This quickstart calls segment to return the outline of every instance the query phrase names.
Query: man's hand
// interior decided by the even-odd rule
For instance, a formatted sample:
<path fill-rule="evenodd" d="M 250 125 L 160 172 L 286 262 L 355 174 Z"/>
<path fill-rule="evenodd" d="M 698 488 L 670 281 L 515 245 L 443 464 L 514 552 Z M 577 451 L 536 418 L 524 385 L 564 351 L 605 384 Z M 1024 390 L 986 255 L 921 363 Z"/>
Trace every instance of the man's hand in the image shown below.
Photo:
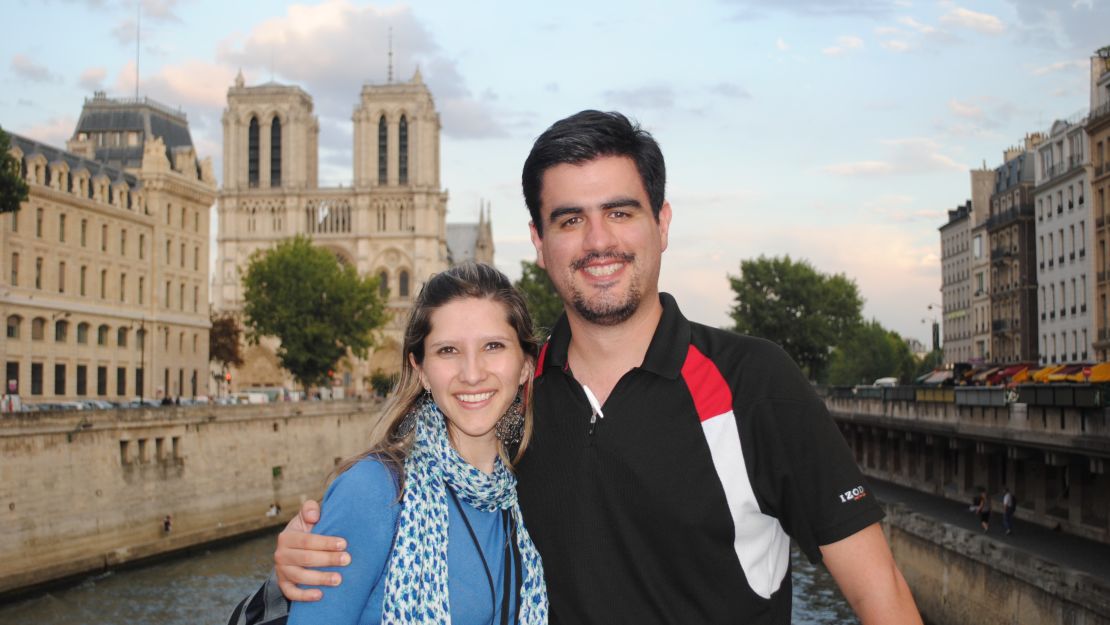
<path fill-rule="evenodd" d="M 346 542 L 343 538 L 315 535 L 309 533 L 320 517 L 320 508 L 318 503 L 312 500 L 306 500 L 297 514 L 279 535 L 274 556 L 276 573 L 282 594 L 291 601 L 319 601 L 323 593 L 318 589 L 303 589 L 298 585 L 315 586 L 338 586 L 341 582 L 341 577 L 338 573 L 313 570 L 315 567 L 336 566 L 345 566 L 350 563 L 350 555 L 345 552 Z"/>

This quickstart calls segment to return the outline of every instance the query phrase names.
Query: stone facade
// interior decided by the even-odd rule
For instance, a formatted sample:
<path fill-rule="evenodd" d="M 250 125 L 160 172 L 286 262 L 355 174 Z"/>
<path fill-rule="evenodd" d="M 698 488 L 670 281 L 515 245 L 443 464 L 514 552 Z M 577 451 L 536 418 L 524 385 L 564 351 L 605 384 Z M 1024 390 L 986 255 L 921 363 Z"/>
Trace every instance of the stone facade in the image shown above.
<path fill-rule="evenodd" d="M 1106 220 L 1110 199 L 1110 45 L 1091 56 L 1090 109 L 1086 128 L 1088 145 L 1091 152 L 1088 175 L 1093 203 L 1092 207 L 1096 231 L 1097 251 L 1095 272 L 1097 281 L 1096 294 L 1098 307 L 1095 320 L 1097 335 L 1094 345 L 1096 357 L 1100 362 L 1110 360 L 1110 313 L 1108 301 L 1110 294 L 1110 263 L 1107 247 L 1110 242 L 1110 229 Z"/>
<path fill-rule="evenodd" d="M 0 343 L 0 359 L 5 365 L 4 391 L 18 394 L 24 402 L 100 399 L 116 401 L 167 396 L 208 395 L 208 218 L 216 187 L 210 161 L 199 161 L 189 139 L 185 116 L 148 100 L 111 100 L 100 94 L 86 102 L 83 116 L 95 110 L 103 123 L 80 125 L 65 151 L 13 134 L 11 151 L 30 186 L 29 197 L 17 212 L 0 216 L 0 316 L 6 320 L 6 339 Z M 169 144 L 151 131 L 151 118 L 175 127 L 176 144 Z M 104 144 L 129 150 L 131 160 L 115 160 L 97 147 Z"/>
<path fill-rule="evenodd" d="M 371 402 L 289 402 L 251 406 L 208 406 L 53 413 L 22 414 L 0 420 L 0 495 L 5 531 L 0 534 L 0 593 L 193 546 L 285 522 L 306 498 L 320 499 L 332 468 L 341 460 L 364 451 L 378 422 L 380 404 Z M 281 506 L 282 516 L 272 517 L 266 514 L 273 502 Z M 163 532 L 162 518 L 172 515 L 172 532 Z"/>
<path fill-rule="evenodd" d="M 488 211 L 483 209 L 479 224 L 454 224 L 456 236 L 450 237 L 446 220 L 448 195 L 440 186 L 440 120 L 431 94 L 417 70 L 410 82 L 363 86 L 353 117 L 353 187 L 320 188 L 317 183 L 318 127 L 311 97 L 298 87 L 271 83 L 247 87 L 240 76 L 228 92 L 228 104 L 223 116 L 224 148 L 224 179 L 218 202 L 219 222 L 216 269 L 213 281 L 213 305 L 217 311 L 239 312 L 243 306 L 241 280 L 250 255 L 295 235 L 306 235 L 363 274 L 379 276 L 391 318 L 376 349 L 365 359 L 342 363 L 335 381 L 347 394 L 368 392 L 370 375 L 377 370 L 389 372 L 399 369 L 401 333 L 412 301 L 427 276 L 446 269 L 456 258 L 492 263 L 494 250 Z M 244 367 L 232 372 L 232 389 L 262 386 L 292 386 L 292 379 L 278 367 L 275 340 L 266 340 L 246 350 Z"/>
<path fill-rule="evenodd" d="M 948 211 L 948 222 L 940 227 L 941 239 L 943 331 L 943 362 L 947 365 L 959 362 L 967 362 L 971 353 L 970 305 L 971 287 L 970 273 L 971 257 L 971 202 Z"/>
<path fill-rule="evenodd" d="M 1087 154 L 1084 119 L 1055 122 L 1036 152 L 1034 163 L 1037 247 L 1038 316 L 1041 364 L 1077 363 L 1088 362 L 1093 357 L 1092 340 L 1095 336 L 1094 313 L 1090 306 L 1094 284 L 1088 251 L 1093 249 L 1093 234 L 1086 170 Z"/>
<path fill-rule="evenodd" d="M 971 354 L 967 362 L 978 363 L 990 362 L 992 358 L 991 345 L 991 283 L 989 235 L 986 224 L 990 205 L 990 194 L 993 187 L 994 172 L 985 167 L 970 172 L 972 209 L 970 290 L 971 294 Z"/>
<path fill-rule="evenodd" d="M 1004 164 L 995 169 L 995 183 L 990 199 L 990 216 L 987 223 L 991 264 L 991 332 L 993 361 L 1001 363 L 1036 361 L 1038 357 L 1038 338 L 1035 259 L 1035 228 L 1033 212 L 1033 164 L 1032 151 L 1043 138 L 1039 133 L 1026 136 L 1023 146 L 1009 149 L 1004 153 Z"/>

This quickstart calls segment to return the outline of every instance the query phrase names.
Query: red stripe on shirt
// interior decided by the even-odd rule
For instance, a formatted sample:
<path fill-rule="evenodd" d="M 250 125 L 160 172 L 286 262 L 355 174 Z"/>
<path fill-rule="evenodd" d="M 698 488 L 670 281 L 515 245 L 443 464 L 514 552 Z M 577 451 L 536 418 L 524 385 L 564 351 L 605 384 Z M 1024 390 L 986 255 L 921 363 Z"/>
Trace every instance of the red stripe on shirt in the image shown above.
<path fill-rule="evenodd" d="M 719 370 L 713 362 L 691 344 L 681 371 L 692 397 L 701 422 L 728 412 L 732 410 L 732 396 L 731 391 Z"/>
<path fill-rule="evenodd" d="M 549 345 L 549 342 L 545 342 L 542 346 L 537 361 L 534 376 L 537 377 L 541 376 L 543 372 L 544 364 L 545 359 Z"/>

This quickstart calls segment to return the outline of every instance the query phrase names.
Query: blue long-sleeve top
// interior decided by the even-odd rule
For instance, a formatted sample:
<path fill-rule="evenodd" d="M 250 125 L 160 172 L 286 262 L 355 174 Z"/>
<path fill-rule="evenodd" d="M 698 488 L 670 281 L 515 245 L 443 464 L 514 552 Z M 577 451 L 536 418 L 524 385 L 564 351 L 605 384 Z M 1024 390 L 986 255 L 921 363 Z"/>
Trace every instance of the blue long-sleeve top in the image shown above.
<path fill-rule="evenodd" d="M 313 533 L 345 537 L 352 562 L 347 566 L 320 569 L 341 573 L 343 582 L 337 587 L 320 587 L 324 598 L 317 603 L 293 602 L 288 625 L 326 624 L 331 625 L 376 625 L 381 622 L 387 567 L 400 509 L 395 481 L 389 469 L 376 459 L 368 458 L 357 463 L 334 480 L 323 499 L 320 522 L 313 528 Z M 500 513 L 480 511 L 459 500 L 483 550 L 494 581 L 496 600 L 492 603 L 485 567 L 454 502 L 448 495 L 448 591 L 451 620 L 454 625 L 483 625 L 500 622 L 504 570 L 505 536 Z M 515 609 L 515 593 L 510 592 L 510 610 Z"/>

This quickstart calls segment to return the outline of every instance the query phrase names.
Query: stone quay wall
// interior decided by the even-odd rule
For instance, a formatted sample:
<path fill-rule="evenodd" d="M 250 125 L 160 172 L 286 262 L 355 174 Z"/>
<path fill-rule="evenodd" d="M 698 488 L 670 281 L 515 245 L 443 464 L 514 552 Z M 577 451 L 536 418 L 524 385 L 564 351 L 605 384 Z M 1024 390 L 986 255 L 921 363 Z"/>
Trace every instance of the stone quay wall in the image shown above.
<path fill-rule="evenodd" d="M 1110 625 L 1110 581 L 1045 561 L 976 532 L 945 524 L 897 505 L 887 506 L 888 515 L 883 524 L 895 558 L 914 595 L 925 622 L 931 625 L 1041 625 L 1050 623 L 1068 625 Z"/>
<path fill-rule="evenodd" d="M 229 406 L 164 407 L 159 409 L 20 414 L 0 416 L 0 572 L 0 596 L 47 583 L 284 524 L 307 498 L 320 499 L 335 464 L 366 449 L 382 406 L 379 402 L 338 401 Z M 172 531 L 163 531 L 164 516 L 172 514 Z M 282 508 L 279 516 L 266 515 L 274 502 Z"/>

